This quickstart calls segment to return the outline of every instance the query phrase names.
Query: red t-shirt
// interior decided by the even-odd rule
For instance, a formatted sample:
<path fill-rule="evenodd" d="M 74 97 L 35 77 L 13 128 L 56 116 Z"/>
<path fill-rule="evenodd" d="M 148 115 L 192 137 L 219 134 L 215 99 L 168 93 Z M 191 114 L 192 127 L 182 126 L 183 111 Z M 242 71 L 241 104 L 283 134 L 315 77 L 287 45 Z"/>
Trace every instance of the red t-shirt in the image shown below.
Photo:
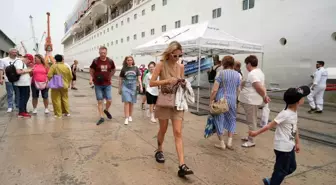
<path fill-rule="evenodd" d="M 112 71 L 116 70 L 115 69 L 115 66 L 114 61 L 108 58 L 107 57 L 105 61 L 102 61 L 99 57 L 92 62 L 92 63 L 90 67 L 92 69 L 96 72 L 94 72 L 94 77 L 93 79 L 94 85 L 102 86 L 106 86 L 111 85 Z"/>

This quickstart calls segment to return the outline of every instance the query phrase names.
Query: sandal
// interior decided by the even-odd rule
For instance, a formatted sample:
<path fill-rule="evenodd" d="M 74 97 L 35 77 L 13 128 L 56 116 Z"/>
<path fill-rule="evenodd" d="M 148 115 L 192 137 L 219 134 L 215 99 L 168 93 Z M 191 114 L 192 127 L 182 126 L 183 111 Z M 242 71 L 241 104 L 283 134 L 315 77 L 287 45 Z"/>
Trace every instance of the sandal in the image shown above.
<path fill-rule="evenodd" d="M 180 166 L 179 167 L 178 176 L 181 177 L 185 177 L 187 175 L 191 175 L 195 173 L 185 164 L 184 164 Z"/>
<path fill-rule="evenodd" d="M 160 163 L 164 163 L 165 161 L 164 155 L 162 151 L 156 151 L 155 156 L 157 162 Z"/>

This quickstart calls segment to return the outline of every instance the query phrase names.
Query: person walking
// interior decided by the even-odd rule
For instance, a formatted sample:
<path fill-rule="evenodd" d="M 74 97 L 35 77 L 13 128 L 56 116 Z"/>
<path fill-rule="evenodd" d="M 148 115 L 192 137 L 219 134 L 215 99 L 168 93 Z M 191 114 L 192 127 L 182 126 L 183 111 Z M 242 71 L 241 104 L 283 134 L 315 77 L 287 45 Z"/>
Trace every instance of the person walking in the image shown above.
<path fill-rule="evenodd" d="M 177 107 L 171 108 L 161 107 L 157 105 L 155 111 L 155 116 L 159 121 L 159 130 L 157 136 L 157 140 L 158 146 L 157 150 L 155 154 L 156 161 L 159 163 L 165 163 L 165 158 L 163 152 L 163 143 L 164 139 L 168 126 L 168 121 L 172 120 L 173 132 L 175 139 L 175 144 L 179 162 L 178 176 L 182 177 L 193 174 L 193 172 L 185 163 L 184 158 L 184 154 L 182 134 L 182 124 L 184 117 L 184 111 L 180 111 L 175 108 Z M 152 75 L 150 82 L 150 87 L 156 87 L 160 86 L 161 90 L 161 93 L 165 93 L 164 91 L 168 89 L 172 89 L 173 86 L 177 84 L 179 80 L 184 78 L 184 66 L 178 63 L 179 60 L 182 56 L 182 47 L 180 43 L 174 41 L 171 42 L 163 53 L 162 62 L 158 63 Z"/>
<path fill-rule="evenodd" d="M 18 81 L 14 82 L 14 85 L 17 86 L 19 93 L 19 112 L 18 117 L 25 118 L 29 118 L 32 116 L 28 113 L 27 109 L 27 105 L 30 95 L 31 76 L 30 75 L 32 69 L 27 67 L 27 63 L 28 64 L 34 61 L 34 57 L 30 54 L 26 54 L 24 57 L 24 61 L 19 60 L 14 63 L 15 69 L 16 67 L 16 71 L 20 76 L 20 77 Z"/>
<path fill-rule="evenodd" d="M 133 106 L 136 103 L 137 99 L 137 83 L 139 83 L 140 91 L 141 93 L 143 90 L 141 79 L 141 74 L 139 68 L 135 66 L 135 64 L 134 60 L 132 56 L 126 56 L 123 62 L 123 66 L 119 76 L 119 95 L 120 93 L 122 97 L 122 101 L 124 104 L 124 113 L 125 119 L 124 123 L 126 126 L 130 122 L 132 122 Z"/>
<path fill-rule="evenodd" d="M 14 48 L 13 48 L 9 50 L 9 56 L 0 60 L 0 85 L 3 85 L 5 81 L 5 85 L 7 97 L 7 104 L 8 106 L 7 113 L 11 113 L 15 107 L 18 109 L 19 109 L 19 92 L 17 87 L 13 83 L 9 81 L 5 73 L 7 67 L 11 65 L 15 65 L 13 64 L 17 62 L 19 63 L 23 63 L 21 59 L 17 57 L 18 53 L 18 51 Z"/>
<path fill-rule="evenodd" d="M 116 69 L 114 62 L 114 61 L 107 57 L 107 49 L 104 45 L 99 48 L 99 57 L 95 58 L 90 66 L 90 79 L 89 84 L 92 86 L 94 83 L 94 86 L 96 97 L 98 104 L 98 110 L 100 118 L 97 122 L 96 125 L 100 125 L 100 124 L 104 123 L 105 119 L 104 118 L 104 114 L 106 115 L 108 119 L 112 119 L 112 115 L 110 114 L 109 109 L 112 103 L 112 93 L 111 78 L 114 76 Z M 105 110 L 103 107 L 104 105 L 104 100 L 106 100 Z"/>
<path fill-rule="evenodd" d="M 155 62 L 150 62 L 148 65 L 148 69 L 149 71 L 145 76 L 143 80 L 145 86 L 147 103 L 149 106 L 149 115 L 151 122 L 156 123 L 156 120 L 154 114 L 154 110 L 159 92 L 158 87 L 150 87 L 150 83 L 149 85 L 150 80 L 152 77 L 156 64 Z"/>
<path fill-rule="evenodd" d="M 228 112 L 223 113 L 219 115 L 214 115 L 214 121 L 216 128 L 217 133 L 220 143 L 215 145 L 216 148 L 223 149 L 227 148 L 233 150 L 232 143 L 232 138 L 236 128 L 236 110 L 237 92 L 240 85 L 240 77 L 239 73 L 233 70 L 234 64 L 234 58 L 231 56 L 225 56 L 222 61 L 223 61 L 224 70 L 220 71 L 216 77 L 215 81 L 210 98 L 210 102 L 209 105 L 211 105 L 213 101 L 218 101 L 223 98 L 225 98 L 228 104 L 229 110 Z M 228 138 L 227 145 L 225 145 L 223 135 L 225 130 L 228 130 Z"/>
<path fill-rule="evenodd" d="M 300 142 L 298 126 L 298 110 L 300 106 L 304 104 L 304 99 L 310 92 L 309 86 L 302 86 L 298 88 L 289 88 L 284 94 L 284 100 L 286 104 L 285 109 L 280 112 L 273 121 L 269 123 L 264 127 L 256 131 L 249 131 L 249 137 L 255 137 L 272 128 L 276 127 L 274 138 L 274 152 L 276 156 L 276 159 L 273 172 L 271 178 L 264 178 L 263 181 L 264 185 L 280 185 L 283 181 L 285 177 L 293 173 L 297 168 L 295 152 L 298 153 L 300 152 Z"/>
<path fill-rule="evenodd" d="M 265 104 L 270 102 L 270 98 L 267 95 L 265 85 L 265 77 L 263 72 L 258 68 L 258 58 L 254 55 L 249 55 L 245 60 L 246 68 L 249 73 L 248 74 L 246 80 L 242 82 L 242 89 L 240 93 L 238 98 L 240 103 L 244 110 L 246 115 L 246 119 L 250 131 L 253 131 L 257 129 L 257 115 L 258 107 L 264 102 Z M 255 146 L 255 140 L 251 137 L 245 137 L 241 139 L 245 142 L 241 146 L 246 148 Z"/>
<path fill-rule="evenodd" d="M 325 89 L 326 91 L 326 84 L 328 77 L 328 73 L 324 66 L 325 63 L 322 61 L 317 61 L 316 66 L 316 71 L 314 74 L 314 79 L 313 84 L 311 87 L 311 92 L 307 97 L 309 104 L 311 108 L 308 112 L 309 113 L 322 113 L 323 111 L 323 106 L 324 100 L 323 100 Z"/>
<path fill-rule="evenodd" d="M 71 84 L 71 89 L 74 90 L 78 90 L 75 86 L 76 82 L 76 78 L 77 80 L 76 76 L 78 65 L 78 61 L 76 60 L 73 61 L 75 62 L 71 65 L 71 69 L 73 78 Z"/>
<path fill-rule="evenodd" d="M 139 68 L 140 72 L 140 75 L 142 76 L 140 76 L 142 84 L 143 89 L 142 90 L 141 92 L 140 89 L 140 88 L 139 89 L 139 93 L 142 97 L 142 101 L 141 108 L 142 110 L 146 110 L 146 105 L 145 107 L 146 100 L 147 96 L 146 98 L 146 93 L 145 86 L 143 82 L 143 80 L 144 76 L 148 73 L 148 69 L 146 69 L 145 64 L 141 64 Z M 139 86 L 140 87 L 140 84 L 139 84 L 138 88 Z"/>
<path fill-rule="evenodd" d="M 32 114 L 37 114 L 37 109 L 39 94 L 41 92 L 45 109 L 44 113 L 49 115 L 49 111 L 48 107 L 49 103 L 48 96 L 49 90 L 47 86 L 49 67 L 49 65 L 45 62 L 43 57 L 39 54 L 35 54 L 35 63 L 33 67 L 32 74 L 32 82 L 31 87 L 32 95 L 33 101 L 32 99 L 33 110 Z"/>
<path fill-rule="evenodd" d="M 62 76 L 63 86 L 62 88 L 54 89 L 51 88 L 51 98 L 53 106 L 54 112 L 56 118 L 61 118 L 63 113 L 64 117 L 65 116 L 69 117 L 70 115 L 69 103 L 68 96 L 68 90 L 72 79 L 72 75 L 71 71 L 64 63 L 64 59 L 62 55 L 57 54 L 55 57 L 56 63 L 51 66 L 49 71 L 48 74 L 48 79 L 50 80 L 56 75 L 60 75 Z"/>

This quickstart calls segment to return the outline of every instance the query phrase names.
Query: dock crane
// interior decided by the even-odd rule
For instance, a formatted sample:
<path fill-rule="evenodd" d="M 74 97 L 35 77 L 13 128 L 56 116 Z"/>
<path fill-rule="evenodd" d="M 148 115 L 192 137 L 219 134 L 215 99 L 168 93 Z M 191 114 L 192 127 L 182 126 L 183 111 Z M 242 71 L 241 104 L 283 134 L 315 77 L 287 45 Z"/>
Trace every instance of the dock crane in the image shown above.
<path fill-rule="evenodd" d="M 32 34 L 32 38 L 34 43 L 34 47 L 33 49 L 36 53 L 37 55 L 39 52 L 39 47 L 37 39 L 35 35 L 35 31 L 33 22 L 33 18 L 31 14 L 29 17 L 30 19 L 30 23 Z"/>
<path fill-rule="evenodd" d="M 21 42 L 20 42 L 22 47 L 24 51 L 24 55 L 27 54 L 27 51 L 25 46 L 22 40 Z"/>

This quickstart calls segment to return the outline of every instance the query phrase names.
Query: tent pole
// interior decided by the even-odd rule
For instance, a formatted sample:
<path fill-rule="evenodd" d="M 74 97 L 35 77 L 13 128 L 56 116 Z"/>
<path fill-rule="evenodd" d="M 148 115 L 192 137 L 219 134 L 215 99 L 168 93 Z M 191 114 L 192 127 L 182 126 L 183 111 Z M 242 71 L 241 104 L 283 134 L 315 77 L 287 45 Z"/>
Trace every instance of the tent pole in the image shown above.
<path fill-rule="evenodd" d="M 197 105 L 197 112 L 199 112 L 199 106 L 200 92 L 200 73 L 201 59 L 201 48 L 199 45 L 199 54 L 198 58 L 199 56 L 198 65 L 198 84 L 197 86 L 198 90 Z"/>
<path fill-rule="evenodd" d="M 262 57 L 261 62 L 262 60 L 261 70 L 264 71 L 264 53 L 262 53 Z"/>

